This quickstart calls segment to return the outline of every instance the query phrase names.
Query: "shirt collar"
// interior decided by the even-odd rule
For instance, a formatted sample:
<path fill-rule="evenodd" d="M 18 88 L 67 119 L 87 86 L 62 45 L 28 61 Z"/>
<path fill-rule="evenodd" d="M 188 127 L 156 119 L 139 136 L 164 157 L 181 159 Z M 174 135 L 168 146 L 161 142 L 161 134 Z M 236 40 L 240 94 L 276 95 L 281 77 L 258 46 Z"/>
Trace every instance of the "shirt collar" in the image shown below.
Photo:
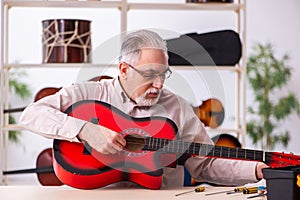
<path fill-rule="evenodd" d="M 142 104 L 137 104 L 129 98 L 125 91 L 124 90 L 119 80 L 119 76 L 114 82 L 114 86 L 123 104 L 126 103 L 128 103 L 132 105 L 132 106 L 145 107 L 143 106 L 148 107 L 150 106 L 140 105 Z"/>
<path fill-rule="evenodd" d="M 119 80 L 119 76 L 114 82 L 115 88 L 117 92 L 117 93 L 120 97 L 122 101 L 122 103 L 129 102 L 131 101 L 129 97 L 127 95 L 123 89 Z"/>

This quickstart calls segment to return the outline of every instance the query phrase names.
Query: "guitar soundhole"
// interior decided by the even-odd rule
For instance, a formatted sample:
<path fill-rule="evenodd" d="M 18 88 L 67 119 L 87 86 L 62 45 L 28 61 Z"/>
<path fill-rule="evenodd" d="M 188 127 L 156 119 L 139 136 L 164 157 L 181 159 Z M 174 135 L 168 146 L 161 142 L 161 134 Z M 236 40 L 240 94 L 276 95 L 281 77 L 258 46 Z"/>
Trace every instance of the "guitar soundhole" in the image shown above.
<path fill-rule="evenodd" d="M 137 134 L 133 134 L 131 135 L 127 135 L 123 138 L 126 140 L 126 144 L 125 148 L 130 151 L 137 151 L 142 150 L 142 149 L 145 145 L 145 141 L 144 137 L 141 136 Z"/>

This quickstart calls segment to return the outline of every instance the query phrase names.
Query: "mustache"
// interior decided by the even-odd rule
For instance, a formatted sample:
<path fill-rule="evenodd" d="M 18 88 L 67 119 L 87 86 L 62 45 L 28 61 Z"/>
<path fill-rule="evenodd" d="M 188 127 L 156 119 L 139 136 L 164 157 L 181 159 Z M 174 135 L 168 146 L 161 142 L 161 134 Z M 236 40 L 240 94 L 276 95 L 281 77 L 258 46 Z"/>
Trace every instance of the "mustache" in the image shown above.
<path fill-rule="evenodd" d="M 155 88 L 151 88 L 149 89 L 142 95 L 136 98 L 136 100 L 135 100 L 137 104 L 145 106 L 151 106 L 155 104 L 159 99 L 160 94 L 160 90 Z M 146 99 L 147 94 L 152 94 L 150 93 L 154 94 L 152 93 L 158 94 L 158 96 L 156 98 L 152 99 Z"/>
<path fill-rule="evenodd" d="M 152 93 L 158 93 L 161 91 L 159 89 L 155 88 L 152 88 L 148 89 L 145 93 L 145 95 Z"/>

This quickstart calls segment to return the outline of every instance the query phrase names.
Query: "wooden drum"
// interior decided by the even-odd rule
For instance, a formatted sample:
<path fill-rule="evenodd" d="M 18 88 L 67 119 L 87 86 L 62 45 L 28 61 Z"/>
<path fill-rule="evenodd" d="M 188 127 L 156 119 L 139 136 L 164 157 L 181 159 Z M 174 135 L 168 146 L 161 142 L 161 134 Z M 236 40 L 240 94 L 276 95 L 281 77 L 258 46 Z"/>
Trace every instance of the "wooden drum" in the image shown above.
<path fill-rule="evenodd" d="M 54 19 L 50 20 L 42 20 L 43 31 L 43 35 L 42 39 L 43 45 L 43 63 L 74 63 L 91 62 L 89 54 L 91 50 L 91 46 L 90 21 L 86 20 L 62 19 Z"/>

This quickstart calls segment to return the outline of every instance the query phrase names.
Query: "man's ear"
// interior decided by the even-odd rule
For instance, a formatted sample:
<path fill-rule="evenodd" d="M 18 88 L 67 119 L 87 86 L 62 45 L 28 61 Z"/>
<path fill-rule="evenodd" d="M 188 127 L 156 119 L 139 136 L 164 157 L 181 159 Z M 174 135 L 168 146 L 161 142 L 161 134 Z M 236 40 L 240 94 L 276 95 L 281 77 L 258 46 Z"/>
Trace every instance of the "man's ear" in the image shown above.
<path fill-rule="evenodd" d="M 128 76 L 129 67 L 126 63 L 123 62 L 119 63 L 119 67 L 118 65 L 119 70 L 120 74 L 119 72 L 120 78 L 121 78 L 126 80 Z"/>

